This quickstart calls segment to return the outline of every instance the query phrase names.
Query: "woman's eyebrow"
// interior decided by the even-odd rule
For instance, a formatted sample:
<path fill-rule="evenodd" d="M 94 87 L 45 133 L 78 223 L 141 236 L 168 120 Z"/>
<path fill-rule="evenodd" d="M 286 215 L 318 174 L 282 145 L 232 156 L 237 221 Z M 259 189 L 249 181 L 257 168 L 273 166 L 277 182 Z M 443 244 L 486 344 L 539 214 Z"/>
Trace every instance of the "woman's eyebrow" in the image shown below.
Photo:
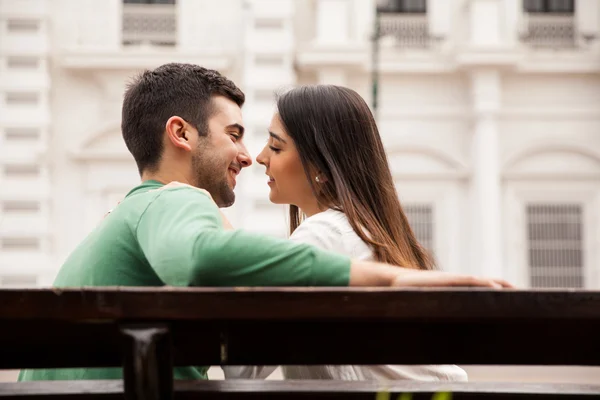
<path fill-rule="evenodd" d="M 269 130 L 269 135 L 273 138 L 277 140 L 283 142 L 281 143 L 286 143 L 286 141 L 278 135 L 270 131 Z"/>

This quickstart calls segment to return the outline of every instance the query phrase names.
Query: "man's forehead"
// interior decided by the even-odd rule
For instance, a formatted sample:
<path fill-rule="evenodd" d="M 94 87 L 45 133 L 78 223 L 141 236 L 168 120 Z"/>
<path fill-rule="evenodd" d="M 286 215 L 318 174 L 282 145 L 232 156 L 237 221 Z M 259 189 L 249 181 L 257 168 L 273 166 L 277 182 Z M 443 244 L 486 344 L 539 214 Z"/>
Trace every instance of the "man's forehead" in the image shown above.
<path fill-rule="evenodd" d="M 241 108 L 233 101 L 223 96 L 214 96 L 212 99 L 213 110 L 211 119 L 214 119 L 223 124 L 228 125 L 238 124 L 243 126 L 243 121 Z"/>

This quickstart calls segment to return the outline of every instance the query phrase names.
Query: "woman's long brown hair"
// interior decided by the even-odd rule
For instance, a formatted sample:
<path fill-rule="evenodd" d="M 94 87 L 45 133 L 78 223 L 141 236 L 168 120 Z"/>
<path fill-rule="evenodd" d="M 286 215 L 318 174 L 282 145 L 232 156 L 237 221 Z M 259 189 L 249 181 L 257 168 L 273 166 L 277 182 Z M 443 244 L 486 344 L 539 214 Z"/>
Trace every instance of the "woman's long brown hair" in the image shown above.
<path fill-rule="evenodd" d="M 370 246 L 377 261 L 417 269 L 434 269 L 434 262 L 427 252 L 418 242 L 410 226 L 399 201 L 386 155 L 373 115 L 362 97 L 349 88 L 330 85 L 315 85 L 295 88 L 278 97 L 277 106 L 279 116 L 287 133 L 293 140 L 316 198 L 321 206 L 341 211 L 346 215 L 352 227 L 359 237 Z M 297 206 L 290 205 L 290 232 L 294 231 L 301 222 L 302 216 Z M 318 172 L 321 183 L 314 182 Z"/>

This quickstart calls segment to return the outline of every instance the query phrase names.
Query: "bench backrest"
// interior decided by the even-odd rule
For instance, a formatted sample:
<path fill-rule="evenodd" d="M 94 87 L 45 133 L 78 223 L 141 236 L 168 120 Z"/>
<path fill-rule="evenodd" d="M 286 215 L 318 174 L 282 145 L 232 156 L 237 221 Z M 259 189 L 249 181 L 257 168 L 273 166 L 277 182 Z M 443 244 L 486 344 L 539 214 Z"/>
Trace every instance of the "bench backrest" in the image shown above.
<path fill-rule="evenodd" d="M 168 377 L 172 365 L 415 364 L 436 364 L 440 363 L 504 365 L 600 365 L 600 292 L 580 291 L 505 291 L 462 289 L 410 289 L 216 288 L 88 288 L 84 289 L 63 289 L 0 290 L 0 369 L 78 367 L 125 366 L 126 382 L 156 380 L 158 386 L 145 388 L 150 392 L 169 393 L 173 384 Z M 160 365 L 158 369 L 141 371 L 134 368 L 141 356 L 148 365 Z M 142 354 L 143 340 L 151 340 L 153 351 Z"/>

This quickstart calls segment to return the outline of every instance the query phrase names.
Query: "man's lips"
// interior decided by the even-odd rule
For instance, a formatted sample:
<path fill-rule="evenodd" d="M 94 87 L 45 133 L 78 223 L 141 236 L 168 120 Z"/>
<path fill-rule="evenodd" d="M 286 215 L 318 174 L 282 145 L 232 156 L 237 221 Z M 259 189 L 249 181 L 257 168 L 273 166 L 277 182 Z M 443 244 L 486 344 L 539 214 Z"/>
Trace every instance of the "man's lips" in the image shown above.
<path fill-rule="evenodd" d="M 233 182 L 232 183 L 233 187 L 235 187 L 237 182 L 237 176 L 240 172 L 241 169 L 236 167 L 229 167 L 228 169 L 228 173 L 229 173 Z"/>

